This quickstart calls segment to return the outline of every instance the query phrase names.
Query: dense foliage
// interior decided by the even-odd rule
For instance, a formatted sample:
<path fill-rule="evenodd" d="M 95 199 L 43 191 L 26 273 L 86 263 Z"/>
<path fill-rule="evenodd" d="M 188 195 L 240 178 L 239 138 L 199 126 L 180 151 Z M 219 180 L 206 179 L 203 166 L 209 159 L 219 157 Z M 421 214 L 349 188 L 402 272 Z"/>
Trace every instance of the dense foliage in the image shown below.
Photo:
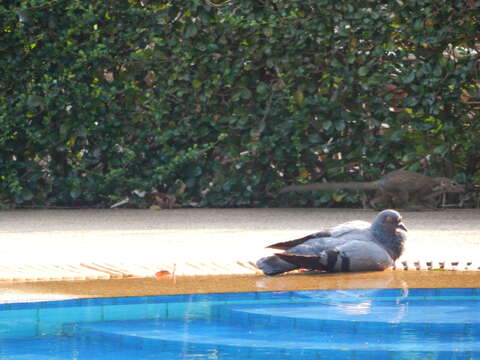
<path fill-rule="evenodd" d="M 0 4 L 0 204 L 8 205 L 67 206 L 109 206 L 127 197 L 131 205 L 147 206 L 153 203 L 152 191 L 175 195 L 182 206 L 256 206 L 285 204 L 286 198 L 274 196 L 280 187 L 295 182 L 357 180 L 372 180 L 391 169 L 406 168 L 434 175 L 456 176 L 461 182 L 480 183 L 479 57 L 480 41 L 478 29 L 480 1 L 399 0 L 395 1 L 279 0 L 233 0 L 217 5 L 209 1 L 155 1 L 11 0 Z M 290 204 L 334 205 L 337 201 L 348 207 L 359 202 L 357 194 L 329 193 L 291 198 Z"/>

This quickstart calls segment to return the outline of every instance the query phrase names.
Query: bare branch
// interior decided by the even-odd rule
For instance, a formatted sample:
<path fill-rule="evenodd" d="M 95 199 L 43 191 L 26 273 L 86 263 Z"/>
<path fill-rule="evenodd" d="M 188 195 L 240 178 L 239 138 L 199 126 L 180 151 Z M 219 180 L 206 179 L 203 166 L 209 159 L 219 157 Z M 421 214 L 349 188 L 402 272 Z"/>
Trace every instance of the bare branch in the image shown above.
<path fill-rule="evenodd" d="M 228 0 L 222 3 L 215 3 L 210 0 L 205 0 L 205 3 L 210 6 L 218 8 L 227 6 L 232 4 L 233 2 L 233 0 Z"/>

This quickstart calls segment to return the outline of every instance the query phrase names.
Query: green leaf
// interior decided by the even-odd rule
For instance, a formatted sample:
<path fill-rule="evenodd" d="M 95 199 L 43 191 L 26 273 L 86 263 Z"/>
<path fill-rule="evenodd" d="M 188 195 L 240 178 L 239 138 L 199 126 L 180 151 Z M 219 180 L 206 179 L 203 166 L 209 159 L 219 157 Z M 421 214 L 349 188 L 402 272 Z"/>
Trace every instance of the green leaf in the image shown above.
<path fill-rule="evenodd" d="M 274 32 L 272 27 L 265 27 L 263 30 L 263 32 L 266 37 L 270 37 L 272 36 Z"/>
<path fill-rule="evenodd" d="M 36 95 L 30 95 L 27 99 L 27 106 L 32 107 L 30 108 L 41 107 L 43 108 L 44 104 L 44 98 L 40 96 Z"/>
<path fill-rule="evenodd" d="M 201 175 L 202 173 L 202 169 L 200 166 L 196 165 L 191 165 L 189 166 L 188 166 L 185 172 L 186 177 L 189 178 L 197 177 Z"/>
<path fill-rule="evenodd" d="M 448 151 L 448 146 L 446 145 L 438 145 L 440 146 L 436 146 L 433 150 L 433 153 L 439 155 L 443 154 Z"/>
<path fill-rule="evenodd" d="M 412 82 L 415 78 L 415 72 L 411 71 L 413 72 L 411 72 L 407 75 L 402 78 L 402 80 L 404 84 L 408 84 Z"/>
<path fill-rule="evenodd" d="M 335 129 L 339 131 L 343 131 L 345 129 L 346 125 L 344 121 L 340 119 L 336 120 L 335 119 L 334 126 L 335 124 Z"/>
<path fill-rule="evenodd" d="M 323 129 L 327 130 L 331 129 L 332 125 L 333 125 L 332 121 L 328 120 L 326 120 L 322 122 L 322 125 Z"/>
<path fill-rule="evenodd" d="M 332 200 L 336 202 L 340 202 L 344 199 L 345 195 L 346 194 L 333 193 L 331 196 Z"/>
<path fill-rule="evenodd" d="M 319 134 L 315 133 L 308 135 L 308 139 L 311 144 L 316 144 L 320 143 L 322 139 L 321 138 Z"/>
<path fill-rule="evenodd" d="M 258 84 L 256 88 L 256 92 L 262 95 L 267 93 L 269 88 L 269 87 L 266 83 L 262 82 Z"/>
<path fill-rule="evenodd" d="M 21 193 L 22 200 L 25 201 L 29 201 L 33 199 L 34 195 L 29 189 L 23 189 Z"/>
<path fill-rule="evenodd" d="M 368 74 L 369 70 L 366 66 L 361 66 L 358 70 L 358 75 L 364 77 L 362 76 L 366 76 Z"/>
<path fill-rule="evenodd" d="M 193 80 L 192 84 L 193 88 L 198 89 L 202 86 L 202 82 L 200 80 L 194 79 L 196 80 Z"/>
<path fill-rule="evenodd" d="M 81 195 L 82 191 L 80 188 L 74 187 L 76 188 L 71 189 L 70 191 L 70 195 L 72 199 L 76 199 Z"/>
<path fill-rule="evenodd" d="M 303 92 L 298 90 L 299 91 L 295 91 L 293 95 L 295 101 L 298 105 L 303 106 L 304 104 L 305 99 L 304 94 Z"/>
<path fill-rule="evenodd" d="M 186 38 L 190 38 L 194 37 L 197 33 L 198 31 L 197 26 L 193 23 L 189 23 L 186 27 L 185 32 L 185 36 Z"/>
<path fill-rule="evenodd" d="M 341 68 L 343 65 L 338 60 L 334 58 L 331 62 L 331 65 L 335 68 Z"/>
<path fill-rule="evenodd" d="M 246 100 L 249 100 L 252 96 L 252 92 L 247 88 L 243 88 L 241 92 L 241 97 Z"/>

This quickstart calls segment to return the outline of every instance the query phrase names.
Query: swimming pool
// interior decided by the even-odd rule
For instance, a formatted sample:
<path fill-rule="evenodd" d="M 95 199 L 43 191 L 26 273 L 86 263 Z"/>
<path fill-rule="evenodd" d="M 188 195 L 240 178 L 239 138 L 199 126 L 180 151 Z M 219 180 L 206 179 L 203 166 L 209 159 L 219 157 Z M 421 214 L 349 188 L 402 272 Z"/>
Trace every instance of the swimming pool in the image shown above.
<path fill-rule="evenodd" d="M 358 290 L 270 292 L 214 294 L 73 300 L 46 302 L 0 304 L 0 360 L 40 360 L 173 359 L 431 359 L 480 359 L 480 289 L 388 289 L 384 290 Z"/>

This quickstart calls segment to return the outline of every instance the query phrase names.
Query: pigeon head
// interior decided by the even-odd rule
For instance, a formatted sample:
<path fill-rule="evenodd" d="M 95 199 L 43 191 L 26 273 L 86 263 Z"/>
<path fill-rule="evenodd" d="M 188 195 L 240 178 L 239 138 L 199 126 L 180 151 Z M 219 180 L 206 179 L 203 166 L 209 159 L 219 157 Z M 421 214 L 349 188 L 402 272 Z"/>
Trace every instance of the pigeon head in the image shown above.
<path fill-rule="evenodd" d="M 378 214 L 373 224 L 373 228 L 380 229 L 387 233 L 394 234 L 398 228 L 402 230 L 408 231 L 405 225 L 403 224 L 401 215 L 395 210 L 388 209 L 383 211 Z"/>

